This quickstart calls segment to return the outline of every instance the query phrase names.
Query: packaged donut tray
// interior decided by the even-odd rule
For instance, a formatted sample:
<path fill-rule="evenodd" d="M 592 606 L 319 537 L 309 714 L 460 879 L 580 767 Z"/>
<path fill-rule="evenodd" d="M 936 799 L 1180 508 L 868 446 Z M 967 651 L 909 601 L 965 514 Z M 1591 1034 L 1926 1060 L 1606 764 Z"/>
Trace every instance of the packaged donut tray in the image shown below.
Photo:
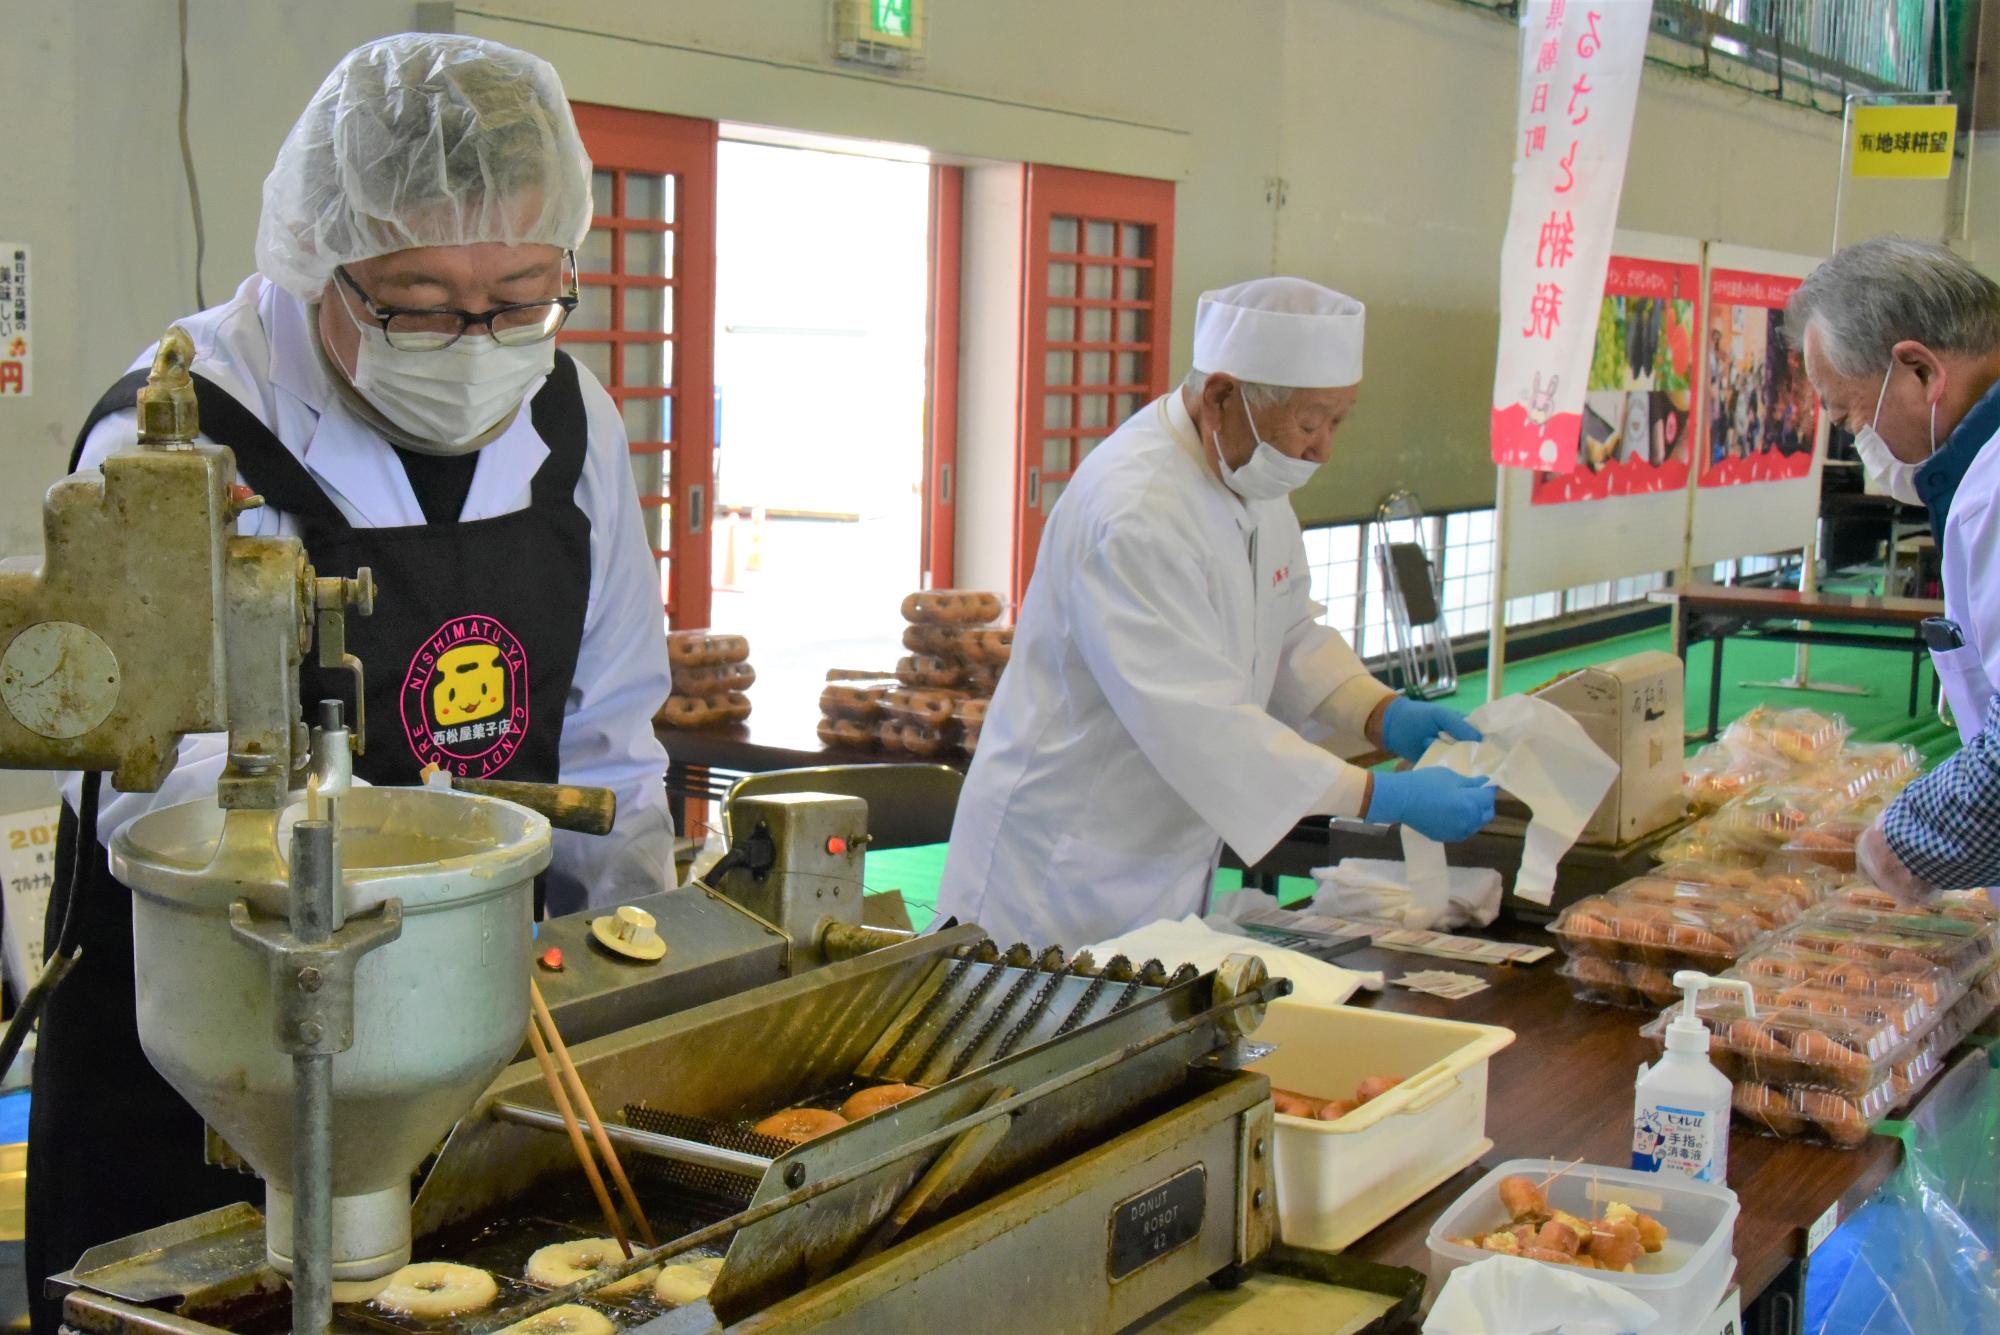
<path fill-rule="evenodd" d="M 1728 803 L 1708 819 L 1716 838 L 1744 849 L 1776 851 L 1822 816 L 1830 803 L 1829 793 L 1816 786 L 1797 782 L 1771 787 Z"/>
<path fill-rule="evenodd" d="M 1773 929 L 1797 919 L 1805 910 L 1795 897 L 1766 887 L 1679 882 L 1660 876 L 1640 876 L 1615 887 L 1614 893 L 1627 902 L 1691 908 L 1725 912 L 1740 910 L 1753 916 L 1763 929 Z"/>
<path fill-rule="evenodd" d="M 1682 783 L 1684 793 L 1695 813 L 1705 815 L 1736 799 L 1746 796 L 1784 778 L 1790 767 L 1775 757 L 1743 756 L 1718 742 L 1704 747 L 1685 762 Z"/>
<path fill-rule="evenodd" d="M 1856 871 L 1856 849 L 1859 838 L 1873 821 L 1884 803 L 1881 798 L 1868 798 L 1821 816 L 1791 836 L 1780 848 L 1782 853 L 1850 875 Z"/>
<path fill-rule="evenodd" d="M 1729 889 L 1738 889 L 1784 895 L 1804 910 L 1820 903 L 1833 893 L 1840 878 L 1827 868 L 1810 864 L 1797 867 L 1774 866 L 1744 867 L 1722 862 L 1711 862 L 1683 859 L 1663 864 L 1651 874 L 1664 880 Z"/>
<path fill-rule="evenodd" d="M 1827 898 L 1828 905 L 1838 909 L 1855 909 L 1916 918 L 1941 917 L 1972 923 L 2000 923 L 2000 908 L 1996 908 L 1983 890 L 1947 892 L 1917 905 L 1908 905 L 1865 881 L 1849 881 Z"/>
<path fill-rule="evenodd" d="M 966 627 L 986 626 L 1000 619 L 1005 610 L 1004 601 L 995 593 L 972 590 L 946 589 L 913 592 L 902 601 L 901 610 L 904 619 L 914 625 Z"/>
<path fill-rule="evenodd" d="M 1696 1011 L 1711 1030 L 1710 1060 L 1731 1082 L 1759 1082 L 1772 1085 L 1816 1085 L 1860 1098 L 1889 1079 L 1899 1063 L 1912 1068 L 1924 1052 L 1928 1032 L 1912 1036 L 1886 1019 L 1837 1014 L 1789 1006 L 1767 1011 L 1761 1004 L 1754 1017 L 1747 1015 L 1740 998 L 1719 998 L 1712 1004 L 1704 1002 Z M 1680 1011 L 1673 1005 L 1640 1031 L 1663 1051 L 1667 1025 Z"/>
<path fill-rule="evenodd" d="M 1620 888 L 1607 893 L 1582 899 L 1566 908 L 1550 928 L 1571 956 L 1588 956 L 1650 965 L 1670 972 L 1681 967 L 1720 972 L 1770 929 L 1750 908 L 1694 893 L 1678 902 L 1660 903 L 1626 896 Z"/>
<path fill-rule="evenodd" d="M 1904 1034 L 1916 1033 L 1959 1002 L 1965 986 L 1946 969 L 1934 965 L 1897 969 L 1878 961 L 1803 949 L 1789 942 L 1774 941 L 1746 953 L 1726 976 L 1751 982 L 1760 1006 L 1797 1005 L 1830 1013 L 1877 1016 L 1896 1025 Z"/>
<path fill-rule="evenodd" d="M 1774 757 L 1800 767 L 1818 766 L 1836 757 L 1853 730 L 1840 715 L 1828 715 L 1804 708 L 1777 710 L 1758 705 L 1727 726 L 1719 740 L 1723 746 L 1737 755 Z"/>
<path fill-rule="evenodd" d="M 1849 744 L 1828 764 L 1812 772 L 1811 778 L 1837 795 L 1857 800 L 1870 795 L 1893 795 L 1917 776 L 1922 770 L 1921 754 L 1909 745 L 1900 743 Z"/>
<path fill-rule="evenodd" d="M 1737 1082 L 1734 1093 L 1736 1119 L 1766 1134 L 1782 1138 L 1807 1140 L 1842 1148 L 1855 1148 L 1864 1142 L 1872 1126 L 1900 1103 L 1903 1097 L 1892 1077 L 1858 1097 L 1839 1090 L 1809 1085 L 1776 1085 L 1754 1081 Z"/>
<path fill-rule="evenodd" d="M 2000 948 L 2000 928 L 1986 921 L 1975 923 L 1937 913 L 1886 913 L 1870 910 L 1821 906 L 1784 930 L 1785 938 L 1805 949 L 1854 958 L 1880 960 L 1902 971 L 1926 963 L 1946 968 L 1963 983 L 1975 979 Z"/>
<path fill-rule="evenodd" d="M 1747 847 L 1731 838 L 1727 838 L 1718 830 L 1714 815 L 1693 822 L 1672 834 L 1661 846 L 1656 855 L 1665 863 L 1694 862 L 1712 866 L 1755 871 L 1764 867 L 1774 851 L 1769 846 Z"/>
<path fill-rule="evenodd" d="M 1576 955 L 1567 959 L 1556 972 L 1568 981 L 1573 997 L 1581 1001 L 1635 1010 L 1655 1010 L 1674 1001 L 1681 995 L 1669 971 L 1652 965 L 1609 959 L 1593 955 Z"/>

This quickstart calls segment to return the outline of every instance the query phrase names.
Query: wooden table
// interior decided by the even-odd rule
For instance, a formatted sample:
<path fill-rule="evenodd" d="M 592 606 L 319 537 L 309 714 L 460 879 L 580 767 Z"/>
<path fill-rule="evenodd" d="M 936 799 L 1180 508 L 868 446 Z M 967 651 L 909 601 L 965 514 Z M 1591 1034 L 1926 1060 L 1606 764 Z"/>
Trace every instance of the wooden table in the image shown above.
<path fill-rule="evenodd" d="M 1493 1165 L 1514 1158 L 1547 1158 L 1619 1166 L 1629 1163 L 1636 1068 L 1658 1054 L 1637 1032 L 1651 1015 L 1574 1001 L 1556 970 L 1560 954 L 1527 968 L 1491 968 L 1368 949 L 1341 959 L 1345 968 L 1386 970 L 1389 976 L 1432 967 L 1477 974 L 1493 983 L 1488 990 L 1456 1003 L 1397 989 L 1359 995 L 1353 1004 L 1432 1017 L 1505 1026 L 1517 1034 L 1514 1044 L 1492 1058 L 1486 1132 L 1496 1144 L 1488 1155 L 1349 1247 L 1348 1252 L 1377 1262 L 1428 1269 L 1427 1233 L 1437 1217 Z M 1809 1229 L 1833 1207 L 1843 1220 L 1880 1188 L 1900 1159 L 1900 1141 L 1874 1135 L 1859 1149 L 1836 1150 L 1762 1136 L 1738 1128 L 1732 1132 L 1728 1177 L 1742 1204 L 1735 1234 L 1736 1276 L 1746 1310 L 1759 1298 L 1760 1321 L 1746 1321 L 1745 1331 L 1792 1331 L 1800 1315 Z M 1553 945 L 1536 927 L 1495 925 L 1488 936 Z"/>
<path fill-rule="evenodd" d="M 1685 662 L 1691 641 L 1701 638 L 1713 640 L 1708 726 L 1701 740 L 1712 740 L 1718 735 L 1724 643 L 1730 635 L 1751 634 L 1760 639 L 1906 652 L 1912 656 L 1909 713 L 1915 717 L 1919 703 L 1920 670 L 1927 653 L 1920 626 L 1924 619 L 1944 615 L 1944 605 L 1937 600 L 1824 593 L 1758 587 L 1700 585 L 1651 591 L 1648 601 L 1679 607 L 1677 652 Z M 1802 622 L 1888 627 L 1908 631 L 1909 638 L 1805 626 Z"/>

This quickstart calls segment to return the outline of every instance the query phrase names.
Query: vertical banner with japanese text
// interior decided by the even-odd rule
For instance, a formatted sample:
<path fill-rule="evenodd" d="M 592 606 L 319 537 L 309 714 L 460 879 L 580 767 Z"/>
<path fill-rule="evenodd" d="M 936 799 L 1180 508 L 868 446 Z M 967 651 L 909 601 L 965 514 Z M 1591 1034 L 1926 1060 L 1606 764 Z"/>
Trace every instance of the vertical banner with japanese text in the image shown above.
<path fill-rule="evenodd" d="M 1526 0 L 1522 7 L 1523 34 L 1511 210 L 1501 261 L 1500 331 L 1492 414 L 1492 457 L 1497 464 L 1567 474 L 1576 464 L 1586 389 L 1650 25 L 1651 0 Z"/>

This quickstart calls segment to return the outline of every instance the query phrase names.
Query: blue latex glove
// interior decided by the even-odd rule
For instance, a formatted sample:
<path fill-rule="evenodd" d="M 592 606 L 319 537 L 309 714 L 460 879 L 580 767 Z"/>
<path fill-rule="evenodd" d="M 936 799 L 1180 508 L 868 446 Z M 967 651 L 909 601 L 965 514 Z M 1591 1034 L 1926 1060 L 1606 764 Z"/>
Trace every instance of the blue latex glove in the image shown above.
<path fill-rule="evenodd" d="M 1482 740 L 1482 734 L 1457 711 L 1438 704 L 1398 696 L 1389 704 L 1381 721 L 1382 742 L 1385 749 L 1415 764 L 1440 736 L 1476 742 Z"/>
<path fill-rule="evenodd" d="M 1442 843 L 1468 839 L 1494 818 L 1497 789 L 1488 778 L 1461 775 L 1440 765 L 1424 769 L 1396 772 L 1378 772 L 1373 775 L 1373 793 L 1365 819 L 1379 824 L 1405 824 L 1429 838 Z"/>

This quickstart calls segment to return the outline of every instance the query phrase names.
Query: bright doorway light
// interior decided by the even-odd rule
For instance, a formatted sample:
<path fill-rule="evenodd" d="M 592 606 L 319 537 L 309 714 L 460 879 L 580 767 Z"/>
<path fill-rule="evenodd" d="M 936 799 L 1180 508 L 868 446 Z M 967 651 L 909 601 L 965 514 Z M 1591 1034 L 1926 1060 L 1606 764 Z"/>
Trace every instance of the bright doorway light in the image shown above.
<path fill-rule="evenodd" d="M 930 168 L 921 162 L 725 140 L 718 156 L 715 381 L 717 390 L 712 624 L 750 637 L 760 679 L 754 695 L 760 715 L 811 714 L 827 668 L 890 669 L 900 653 L 900 600 L 920 583 Z"/>

